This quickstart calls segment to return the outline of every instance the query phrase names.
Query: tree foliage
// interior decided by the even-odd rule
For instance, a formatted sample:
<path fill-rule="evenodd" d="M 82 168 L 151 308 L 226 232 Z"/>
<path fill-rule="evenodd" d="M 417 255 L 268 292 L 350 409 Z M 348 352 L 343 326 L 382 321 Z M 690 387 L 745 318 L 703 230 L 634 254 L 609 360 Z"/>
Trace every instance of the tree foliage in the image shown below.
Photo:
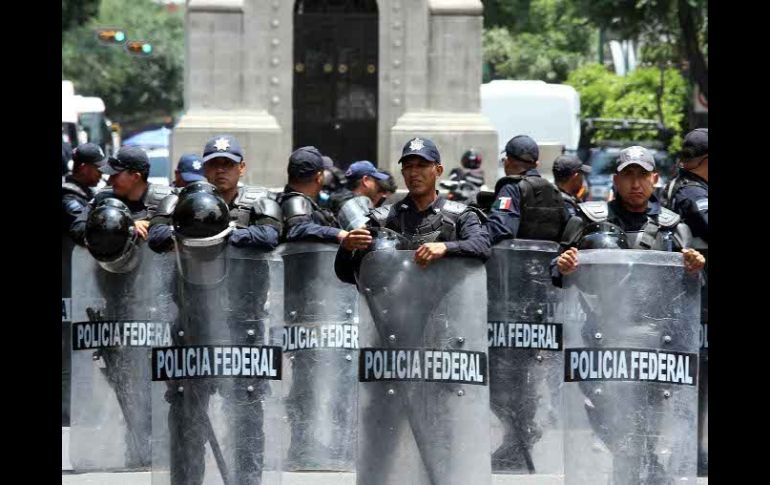
<path fill-rule="evenodd" d="M 671 142 L 670 149 L 676 151 L 681 147 L 681 134 L 688 129 L 685 125 L 688 94 L 687 84 L 678 70 L 674 68 L 642 67 L 625 76 L 618 76 L 599 64 L 588 64 L 570 73 L 566 83 L 573 86 L 581 96 L 581 118 L 597 117 L 602 118 L 640 119 L 650 119 L 663 122 L 664 126 L 673 130 L 675 134 Z M 621 134 L 606 130 L 599 130 L 596 135 L 596 139 L 615 139 L 622 138 Z M 644 138 L 654 139 L 658 133 L 651 130 L 639 132 L 637 135 Z"/>
<path fill-rule="evenodd" d="M 131 125 L 174 114 L 183 108 L 184 36 L 183 13 L 179 11 L 173 13 L 150 0 L 102 0 L 97 15 L 82 26 L 73 28 L 63 34 L 62 57 L 63 78 L 73 81 L 76 92 L 84 95 L 101 97 L 107 107 L 108 116 L 124 125 Z M 140 40 L 150 42 L 154 48 L 150 57 L 131 56 L 121 45 L 102 45 L 96 38 L 95 31 L 101 27 L 116 27 L 124 30 L 128 40 Z"/>

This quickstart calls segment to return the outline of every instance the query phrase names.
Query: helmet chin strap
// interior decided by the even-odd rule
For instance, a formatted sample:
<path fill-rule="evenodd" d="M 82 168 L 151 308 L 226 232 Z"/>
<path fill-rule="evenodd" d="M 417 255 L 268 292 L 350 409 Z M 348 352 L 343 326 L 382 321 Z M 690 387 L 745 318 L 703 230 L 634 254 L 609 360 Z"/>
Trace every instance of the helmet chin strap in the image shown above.
<path fill-rule="evenodd" d="M 204 238 L 187 238 L 176 235 L 183 246 L 192 247 L 210 247 L 218 244 L 232 232 L 235 227 L 235 221 L 230 221 L 227 228 L 216 235 Z"/>

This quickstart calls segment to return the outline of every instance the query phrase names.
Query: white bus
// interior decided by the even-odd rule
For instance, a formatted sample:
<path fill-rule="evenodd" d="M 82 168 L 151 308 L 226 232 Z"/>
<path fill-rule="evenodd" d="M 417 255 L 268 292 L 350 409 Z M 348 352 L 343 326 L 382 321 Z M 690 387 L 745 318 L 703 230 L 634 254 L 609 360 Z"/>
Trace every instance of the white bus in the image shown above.
<path fill-rule="evenodd" d="M 577 150 L 581 132 L 580 119 L 580 101 L 578 92 L 571 86 L 559 84 L 550 84 L 540 81 L 494 80 L 481 86 L 481 112 L 489 118 L 498 133 L 499 152 L 502 152 L 508 140 L 514 136 L 523 134 L 532 137 L 540 146 L 540 165 L 539 170 L 542 176 L 553 182 L 552 167 L 553 161 L 565 149 L 569 151 Z M 502 167 L 499 168 L 499 176 L 504 175 Z"/>

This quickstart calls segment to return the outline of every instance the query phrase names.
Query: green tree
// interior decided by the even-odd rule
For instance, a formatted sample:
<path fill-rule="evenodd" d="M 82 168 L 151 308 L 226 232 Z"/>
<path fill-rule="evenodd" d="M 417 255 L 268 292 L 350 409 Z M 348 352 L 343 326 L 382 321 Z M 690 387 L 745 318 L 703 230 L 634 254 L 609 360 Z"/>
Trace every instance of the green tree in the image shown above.
<path fill-rule="evenodd" d="M 624 38 L 635 38 L 648 45 L 642 59 L 658 64 L 665 60 L 680 64 L 686 64 L 692 80 L 707 97 L 708 93 L 708 68 L 707 64 L 708 42 L 708 8 L 707 0 L 576 0 L 576 5 L 592 22 L 601 27 L 612 31 Z M 665 48 L 659 49 L 660 44 Z"/>
<path fill-rule="evenodd" d="M 603 66 L 596 64 L 588 64 L 572 72 L 566 82 L 579 92 L 581 99 L 581 117 L 617 118 L 630 119 L 650 119 L 660 121 L 668 128 L 673 130 L 675 134 L 671 141 L 670 150 L 679 150 L 681 146 L 681 134 L 686 130 L 685 117 L 688 98 L 688 90 L 686 82 L 678 70 L 673 68 L 641 67 L 626 76 L 619 76 L 609 71 Z M 622 139 L 624 135 L 610 130 L 598 130 L 594 139 Z M 658 135 L 654 130 L 636 131 L 635 136 L 641 139 L 654 139 Z"/>
<path fill-rule="evenodd" d="M 126 126 L 131 126 L 173 115 L 183 107 L 184 37 L 183 13 L 179 11 L 173 13 L 150 0 L 102 0 L 97 16 L 82 26 L 74 28 L 63 34 L 62 56 L 63 78 L 72 80 L 78 93 L 103 98 L 108 111 L 108 116 Z M 95 34 L 97 27 L 119 27 L 125 31 L 128 40 L 143 40 L 151 43 L 153 47 L 152 56 L 140 57 L 129 54 L 121 45 L 106 46 L 99 43 Z"/>
<path fill-rule="evenodd" d="M 73 28 L 84 24 L 98 13 L 100 0 L 62 0 L 62 33 L 63 33 Z"/>
<path fill-rule="evenodd" d="M 485 24 L 489 26 L 483 36 L 484 60 L 491 67 L 490 74 L 492 78 L 538 79 L 550 82 L 564 82 L 569 72 L 588 60 L 594 50 L 597 31 L 589 25 L 588 20 L 579 13 L 568 0 L 520 0 L 510 1 L 496 0 L 485 2 Z"/>

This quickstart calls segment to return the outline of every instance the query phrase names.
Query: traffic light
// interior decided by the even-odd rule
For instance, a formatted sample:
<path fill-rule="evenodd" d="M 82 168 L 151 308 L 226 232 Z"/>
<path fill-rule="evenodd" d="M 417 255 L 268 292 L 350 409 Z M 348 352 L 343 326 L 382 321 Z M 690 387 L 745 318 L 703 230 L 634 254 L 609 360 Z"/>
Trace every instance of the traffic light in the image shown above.
<path fill-rule="evenodd" d="M 97 29 L 97 39 L 101 42 L 105 44 L 123 44 L 126 40 L 126 35 L 124 31 L 120 29 L 112 28 Z"/>
<path fill-rule="evenodd" d="M 126 43 L 126 50 L 131 54 L 139 56 L 148 56 L 152 54 L 153 48 L 151 44 L 147 42 L 143 41 L 131 41 Z"/>

